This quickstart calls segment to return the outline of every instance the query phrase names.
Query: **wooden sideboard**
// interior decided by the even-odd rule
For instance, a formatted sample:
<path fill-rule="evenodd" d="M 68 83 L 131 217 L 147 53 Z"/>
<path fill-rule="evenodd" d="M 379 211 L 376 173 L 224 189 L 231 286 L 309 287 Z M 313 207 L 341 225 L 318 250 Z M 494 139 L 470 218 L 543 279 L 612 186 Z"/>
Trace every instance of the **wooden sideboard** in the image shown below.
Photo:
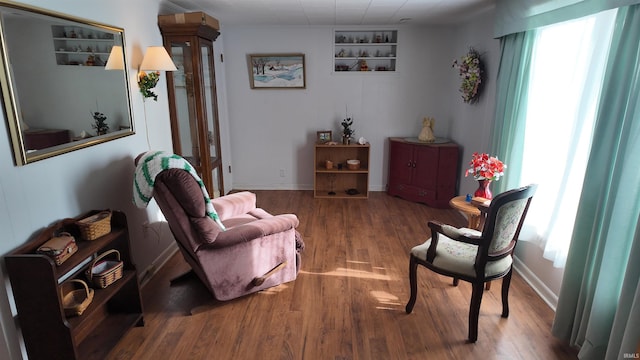
<path fill-rule="evenodd" d="M 25 150 L 38 150 L 54 146 L 71 142 L 71 133 L 69 130 L 55 129 L 31 129 L 23 132 L 24 146 Z"/>
<path fill-rule="evenodd" d="M 11 284 L 21 330 L 29 359 L 103 359 L 120 339 L 132 326 L 143 326 L 143 311 L 136 271 L 131 258 L 127 221 L 123 212 L 113 211 L 111 223 L 111 232 L 93 241 L 82 241 L 74 221 L 83 218 L 88 214 L 72 219 L 65 219 L 40 232 L 35 238 L 5 256 L 5 261 Z M 123 276 L 107 287 L 103 289 L 91 285 L 84 276 L 84 272 L 96 256 L 111 249 L 117 250 L 123 263 Z M 86 281 L 94 290 L 94 298 L 82 315 L 67 317 L 63 308 L 61 290 L 62 285 L 72 279 L 80 279 Z M 79 250 L 58 267 L 50 257 L 36 253 L 37 248 L 49 239 L 52 234 L 67 231 L 75 236 Z"/>
<path fill-rule="evenodd" d="M 387 191 L 388 195 L 397 196 L 412 201 L 423 203 L 433 207 L 442 208 L 449 208 L 449 202 L 456 194 L 458 175 L 459 147 L 454 142 L 438 143 L 421 143 L 408 141 L 403 138 L 391 137 L 389 145 L 389 173 Z"/>

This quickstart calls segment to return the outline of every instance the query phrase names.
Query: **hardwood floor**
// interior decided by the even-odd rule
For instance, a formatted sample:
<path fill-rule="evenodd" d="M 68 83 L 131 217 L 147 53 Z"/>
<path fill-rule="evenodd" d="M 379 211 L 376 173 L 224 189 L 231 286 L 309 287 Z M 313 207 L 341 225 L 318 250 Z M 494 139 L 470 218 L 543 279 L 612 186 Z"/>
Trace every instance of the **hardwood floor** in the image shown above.
<path fill-rule="evenodd" d="M 502 319 L 499 280 L 484 295 L 480 314 L 478 343 L 466 343 L 471 285 L 461 280 L 459 287 L 452 287 L 451 280 L 420 267 L 418 271 L 418 299 L 412 314 L 406 314 L 404 309 L 409 296 L 408 266 L 410 249 L 430 237 L 426 221 L 434 219 L 461 227 L 467 222 L 457 211 L 436 209 L 389 196 L 381 192 L 371 192 L 368 200 L 346 199 L 314 199 L 311 191 L 256 191 L 259 206 L 272 213 L 296 213 L 300 220 L 299 230 L 305 241 L 301 270 L 296 281 L 228 302 L 216 302 L 195 276 L 169 287 L 169 279 L 189 269 L 180 254 L 176 254 L 143 289 L 145 326 L 132 329 L 109 354 L 110 359 L 455 359 L 576 359 L 576 352 L 553 337 L 550 332 L 554 313 L 516 273 L 510 286 L 510 318 Z"/>

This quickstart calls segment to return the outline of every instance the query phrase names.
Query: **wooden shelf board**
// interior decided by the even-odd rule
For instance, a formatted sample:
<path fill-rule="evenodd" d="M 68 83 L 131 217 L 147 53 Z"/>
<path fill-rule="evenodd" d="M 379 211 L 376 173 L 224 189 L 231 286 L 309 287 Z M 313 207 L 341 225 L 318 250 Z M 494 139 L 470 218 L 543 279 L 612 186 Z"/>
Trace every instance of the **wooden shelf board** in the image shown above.
<path fill-rule="evenodd" d="M 344 169 L 335 169 L 317 168 L 316 171 L 317 173 L 336 174 L 349 174 L 347 173 L 356 174 L 366 174 L 369 172 L 367 168 L 363 168 L 356 170 Z"/>
<path fill-rule="evenodd" d="M 89 284 L 88 285 L 94 288 L 94 298 L 89 306 L 81 316 L 73 317 L 67 320 L 71 328 L 74 329 L 82 325 L 82 323 L 89 320 L 93 316 L 95 312 L 100 310 L 114 295 L 120 291 L 122 287 L 126 285 L 130 281 L 137 281 L 135 271 L 123 271 L 123 277 L 104 289 L 95 289 L 95 285 Z"/>
<path fill-rule="evenodd" d="M 341 194 L 336 192 L 336 195 L 329 195 L 327 190 L 323 192 L 318 190 L 314 196 L 316 198 L 322 198 L 343 199 L 367 199 L 368 197 L 368 193 L 366 194 L 359 194 L 355 195 Z"/>
<path fill-rule="evenodd" d="M 118 342 L 124 333 L 129 329 L 140 323 L 142 319 L 142 313 L 121 313 L 119 314 L 113 314 L 106 319 L 85 339 L 79 345 L 77 351 L 80 359 L 104 359 L 111 350 Z"/>

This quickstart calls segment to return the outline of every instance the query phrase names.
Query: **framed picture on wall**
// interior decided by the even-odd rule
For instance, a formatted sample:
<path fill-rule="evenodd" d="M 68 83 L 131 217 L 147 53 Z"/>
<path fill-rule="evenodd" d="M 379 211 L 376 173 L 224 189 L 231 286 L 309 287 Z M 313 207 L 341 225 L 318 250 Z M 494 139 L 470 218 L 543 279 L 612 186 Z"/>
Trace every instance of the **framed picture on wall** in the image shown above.
<path fill-rule="evenodd" d="M 252 89 L 302 89 L 306 88 L 305 73 L 305 56 L 301 53 L 292 53 L 288 54 L 248 54 L 248 60 L 250 85 Z"/>
<path fill-rule="evenodd" d="M 324 131 L 317 131 L 317 143 L 319 144 L 323 144 L 332 141 L 332 131 L 328 130 Z"/>

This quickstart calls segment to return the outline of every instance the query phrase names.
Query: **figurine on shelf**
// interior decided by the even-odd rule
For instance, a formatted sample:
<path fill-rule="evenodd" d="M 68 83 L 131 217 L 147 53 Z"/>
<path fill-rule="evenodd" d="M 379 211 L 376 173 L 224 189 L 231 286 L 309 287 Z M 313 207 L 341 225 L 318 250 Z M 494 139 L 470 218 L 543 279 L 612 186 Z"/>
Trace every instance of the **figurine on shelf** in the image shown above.
<path fill-rule="evenodd" d="M 360 60 L 360 62 L 359 66 L 360 71 L 368 71 L 368 65 L 366 61 L 367 60 Z"/>
<path fill-rule="evenodd" d="M 421 131 L 418 137 L 419 140 L 423 142 L 433 142 L 435 141 L 435 137 L 433 131 L 433 130 L 435 123 L 435 119 L 426 117 L 423 120 L 423 126 Z"/>

